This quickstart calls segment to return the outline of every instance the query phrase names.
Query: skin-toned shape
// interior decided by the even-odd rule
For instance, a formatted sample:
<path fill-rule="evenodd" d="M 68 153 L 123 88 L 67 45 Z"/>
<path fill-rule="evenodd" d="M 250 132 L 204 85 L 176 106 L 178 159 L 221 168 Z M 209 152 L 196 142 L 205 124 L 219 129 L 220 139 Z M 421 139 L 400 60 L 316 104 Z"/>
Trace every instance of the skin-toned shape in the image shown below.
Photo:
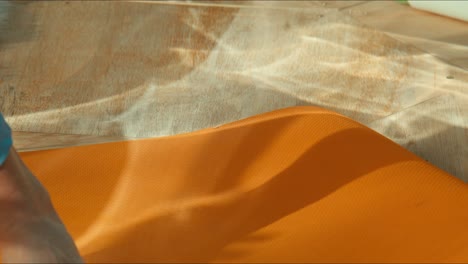
<path fill-rule="evenodd" d="M 6 160 L 0 168 L 0 249 L 3 263 L 81 263 L 82 260 L 71 237 L 53 207 L 47 191 L 21 160 L 16 152 L 12 147 Z"/>

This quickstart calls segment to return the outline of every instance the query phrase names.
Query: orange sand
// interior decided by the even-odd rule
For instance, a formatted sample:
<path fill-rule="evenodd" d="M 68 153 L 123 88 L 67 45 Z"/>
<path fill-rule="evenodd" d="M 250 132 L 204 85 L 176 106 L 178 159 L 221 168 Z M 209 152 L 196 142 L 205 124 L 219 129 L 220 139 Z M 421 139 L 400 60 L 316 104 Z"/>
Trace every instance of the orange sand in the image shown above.
<path fill-rule="evenodd" d="M 22 153 L 25 162 L 50 191 L 56 207 L 76 241 L 83 257 L 90 262 L 341 262 L 468 262 L 468 185 L 431 165 L 375 132 L 339 114 L 313 107 L 295 107 L 264 114 L 216 128 L 176 136 Z"/>

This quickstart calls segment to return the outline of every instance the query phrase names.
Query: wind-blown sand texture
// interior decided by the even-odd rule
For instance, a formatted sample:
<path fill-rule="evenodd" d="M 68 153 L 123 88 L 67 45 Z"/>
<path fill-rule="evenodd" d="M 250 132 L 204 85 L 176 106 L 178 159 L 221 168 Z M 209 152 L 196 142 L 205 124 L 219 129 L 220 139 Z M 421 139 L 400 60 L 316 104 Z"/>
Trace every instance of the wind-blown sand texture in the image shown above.
<path fill-rule="evenodd" d="M 464 180 L 468 180 L 468 104 L 467 73 L 461 66 L 442 60 L 440 53 L 426 52 L 423 48 L 436 47 L 409 43 L 382 23 L 373 28 L 367 24 L 379 21 L 378 3 L 342 2 L 256 2 L 177 3 L 97 1 L 53 1 L 47 2 L 18 3 L 12 7 L 11 15 L 0 39 L 0 108 L 15 131 L 16 144 L 20 150 L 45 148 L 76 144 L 114 140 L 171 135 L 217 126 L 271 110 L 300 105 L 316 105 L 338 112 L 374 129 L 439 167 Z M 390 7 L 426 17 L 431 16 L 391 2 Z M 450 62 L 455 61 L 456 46 L 451 45 Z M 463 27 L 457 23 L 457 33 Z"/>

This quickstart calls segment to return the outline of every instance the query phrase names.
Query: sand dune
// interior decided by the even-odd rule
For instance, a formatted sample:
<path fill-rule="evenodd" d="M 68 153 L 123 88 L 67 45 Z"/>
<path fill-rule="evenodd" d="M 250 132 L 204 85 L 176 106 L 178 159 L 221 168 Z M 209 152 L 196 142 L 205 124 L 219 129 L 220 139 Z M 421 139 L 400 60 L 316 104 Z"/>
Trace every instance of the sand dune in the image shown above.
<path fill-rule="evenodd" d="M 338 112 L 371 127 L 457 177 L 467 180 L 468 151 L 462 147 L 467 145 L 468 94 L 465 88 L 467 73 L 384 33 L 364 26 L 347 13 L 324 3 L 240 3 L 234 6 L 223 3 L 173 3 L 81 2 L 43 2 L 24 4 L 15 16 L 22 15 L 22 24 L 12 22 L 9 36 L 20 30 L 30 37 L 16 40 L 12 37 L 0 51 L 2 83 L 0 108 L 15 131 L 128 137 L 133 138 L 172 135 L 220 125 L 265 112 L 297 105 L 316 105 Z M 26 34 L 26 18 L 30 20 L 34 33 Z"/>
<path fill-rule="evenodd" d="M 429 262 L 466 261 L 468 257 L 466 220 L 468 216 L 468 190 L 465 184 L 431 165 L 375 132 L 339 114 L 313 107 L 300 107 L 280 110 L 212 129 L 176 136 L 22 153 L 22 157 L 49 190 L 57 209 L 76 240 L 81 253 L 88 262 L 190 262 L 289 262 Z"/>

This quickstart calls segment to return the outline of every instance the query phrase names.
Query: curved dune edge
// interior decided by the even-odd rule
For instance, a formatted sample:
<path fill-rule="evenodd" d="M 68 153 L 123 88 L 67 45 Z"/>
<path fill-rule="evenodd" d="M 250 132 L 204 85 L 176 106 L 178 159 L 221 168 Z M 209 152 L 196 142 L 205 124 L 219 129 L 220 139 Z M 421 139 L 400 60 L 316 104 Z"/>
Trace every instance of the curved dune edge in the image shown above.
<path fill-rule="evenodd" d="M 263 114 L 219 127 L 181 135 L 32 152 L 20 153 L 26 163 L 48 188 L 58 211 L 77 242 L 80 251 L 87 262 L 326 262 L 468 262 L 468 188 L 463 182 L 431 165 L 370 129 L 339 114 L 315 107 L 294 107 Z"/>

